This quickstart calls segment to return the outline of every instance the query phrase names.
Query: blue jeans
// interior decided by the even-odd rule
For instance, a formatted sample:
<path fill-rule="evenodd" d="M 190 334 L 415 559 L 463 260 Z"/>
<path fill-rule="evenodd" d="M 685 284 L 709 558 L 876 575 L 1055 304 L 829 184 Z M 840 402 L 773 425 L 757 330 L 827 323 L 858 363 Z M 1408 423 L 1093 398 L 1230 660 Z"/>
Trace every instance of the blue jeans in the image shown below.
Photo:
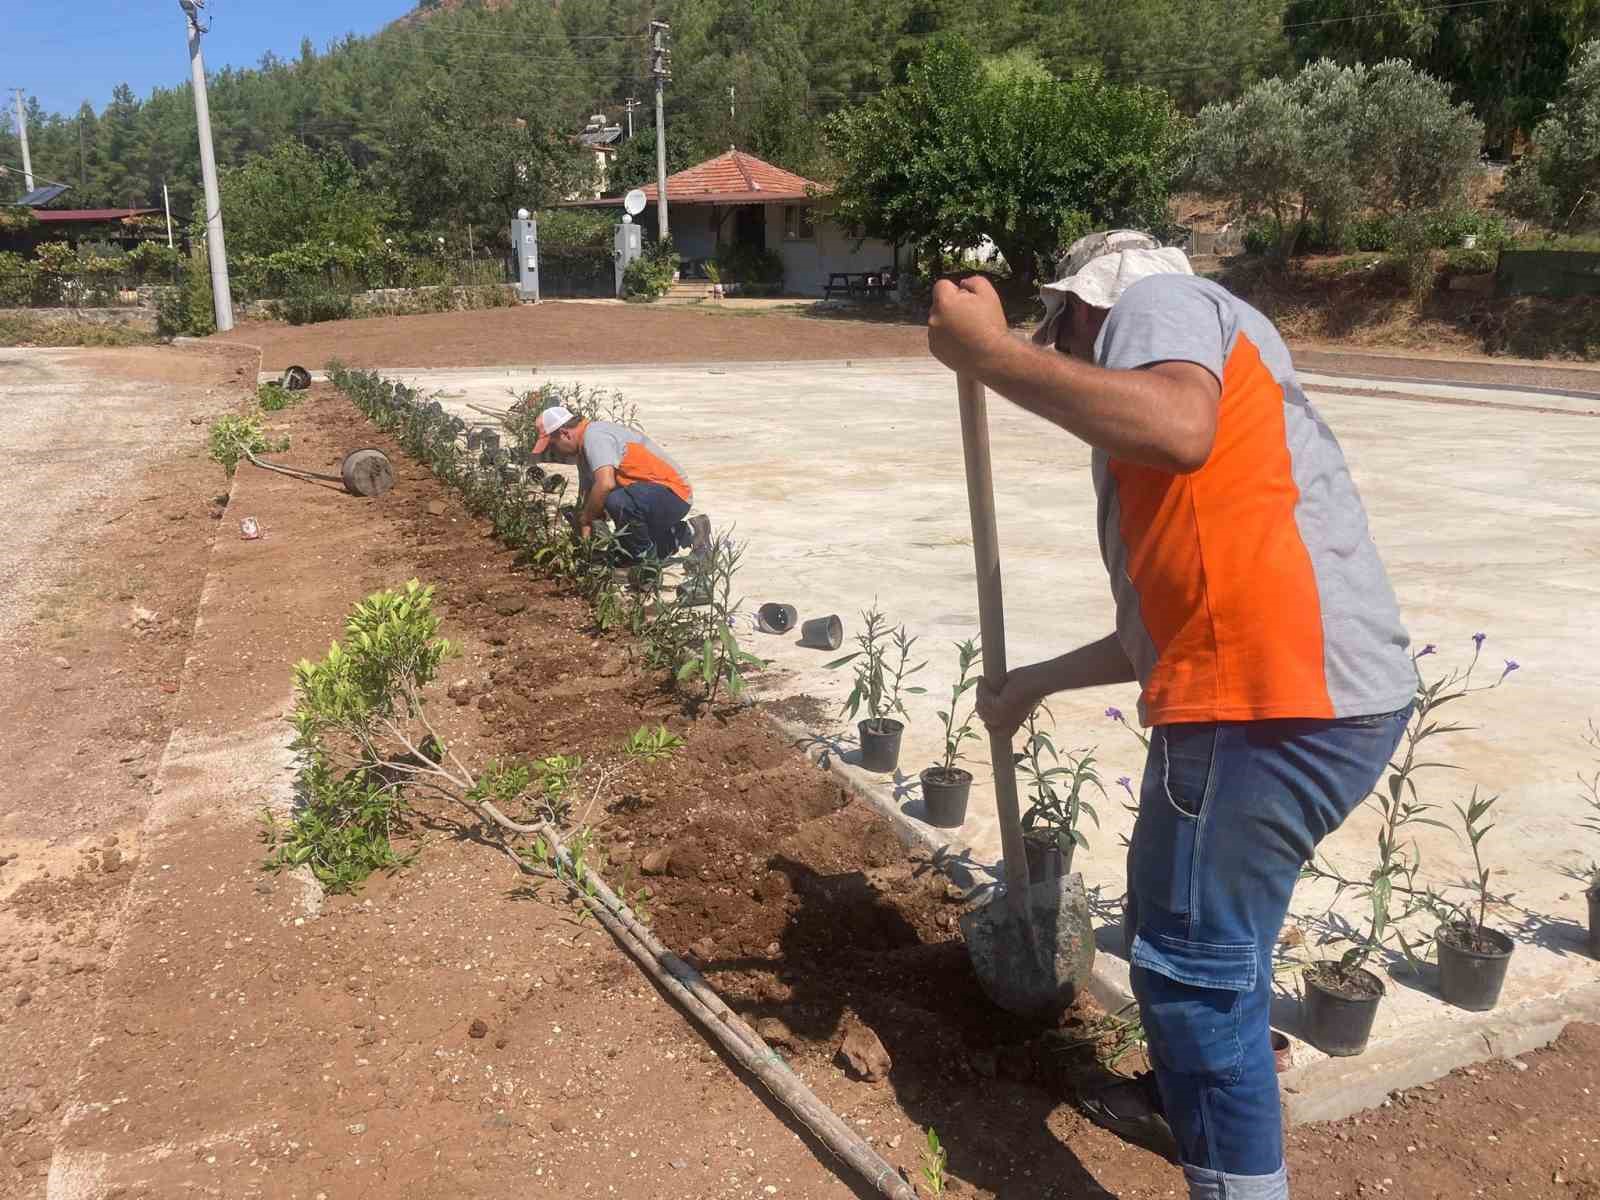
<path fill-rule="evenodd" d="M 687 543 L 688 529 L 682 524 L 691 506 L 668 487 L 657 483 L 640 482 L 614 488 L 606 497 L 604 508 L 628 557 L 635 561 L 652 556 L 662 559 L 669 558 Z"/>
<path fill-rule="evenodd" d="M 1133 991 L 1138 1001 L 1157 1082 L 1194 1200 L 1277 1200 L 1288 1195 L 1275 1060 L 1269 1043 L 1273 952 L 1300 869 L 1320 842 L 1369 794 L 1397 746 L 1411 710 L 1356 719 L 1171 725 L 1154 728 L 1128 860 L 1129 887 L 1125 916 Z"/>

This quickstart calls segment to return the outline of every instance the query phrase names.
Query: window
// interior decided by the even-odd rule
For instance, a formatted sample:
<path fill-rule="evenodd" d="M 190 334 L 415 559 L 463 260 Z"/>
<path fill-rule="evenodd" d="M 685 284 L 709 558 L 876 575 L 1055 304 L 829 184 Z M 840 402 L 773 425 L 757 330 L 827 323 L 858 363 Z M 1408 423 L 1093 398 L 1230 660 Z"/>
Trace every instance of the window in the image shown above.
<path fill-rule="evenodd" d="M 813 217 L 810 205 L 790 205 L 785 207 L 785 240 L 813 240 L 815 236 Z"/>

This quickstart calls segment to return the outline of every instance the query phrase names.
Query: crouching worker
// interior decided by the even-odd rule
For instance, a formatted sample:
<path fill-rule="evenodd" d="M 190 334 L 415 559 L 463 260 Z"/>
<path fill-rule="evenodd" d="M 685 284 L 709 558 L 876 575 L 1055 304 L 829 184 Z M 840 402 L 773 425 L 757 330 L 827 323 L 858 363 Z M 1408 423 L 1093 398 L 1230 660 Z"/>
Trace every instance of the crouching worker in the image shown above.
<path fill-rule="evenodd" d="M 710 542 L 710 519 L 703 514 L 686 521 L 694 494 L 689 482 L 675 462 L 643 433 L 612 422 L 584 418 L 559 405 L 547 409 L 537 420 L 539 436 L 532 450 L 536 456 L 551 447 L 564 456 L 575 456 L 578 465 L 580 506 L 576 517 L 579 534 L 587 540 L 596 521 L 609 520 L 629 561 L 670 558 L 681 549 L 690 549 L 697 558 L 707 553 Z"/>

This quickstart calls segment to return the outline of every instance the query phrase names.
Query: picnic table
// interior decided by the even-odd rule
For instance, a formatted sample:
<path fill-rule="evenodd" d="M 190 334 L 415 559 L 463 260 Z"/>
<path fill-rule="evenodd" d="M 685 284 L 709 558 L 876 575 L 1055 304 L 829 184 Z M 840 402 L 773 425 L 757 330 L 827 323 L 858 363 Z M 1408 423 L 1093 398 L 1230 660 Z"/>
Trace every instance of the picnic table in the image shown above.
<path fill-rule="evenodd" d="M 892 272 L 881 271 L 877 272 L 831 272 L 825 290 L 825 297 L 832 299 L 836 293 L 848 296 L 859 296 L 885 298 L 897 288 L 897 280 Z"/>

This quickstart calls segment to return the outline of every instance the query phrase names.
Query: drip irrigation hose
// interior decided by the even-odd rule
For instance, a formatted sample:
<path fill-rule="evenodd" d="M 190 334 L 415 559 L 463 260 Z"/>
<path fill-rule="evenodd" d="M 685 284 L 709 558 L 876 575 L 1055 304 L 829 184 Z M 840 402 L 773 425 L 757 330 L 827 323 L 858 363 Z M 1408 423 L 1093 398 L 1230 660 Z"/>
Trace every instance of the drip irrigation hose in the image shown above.
<path fill-rule="evenodd" d="M 260 468 L 284 474 L 296 478 L 337 483 L 344 487 L 346 482 L 342 476 L 314 472 L 273 463 L 260 459 L 241 443 L 240 447 L 250 462 Z"/>
<path fill-rule="evenodd" d="M 598 875 L 577 863 L 548 822 L 537 830 L 576 885 L 573 890 L 615 938 L 738 1062 L 759 1079 L 820 1141 L 867 1179 L 878 1193 L 893 1200 L 917 1200 L 916 1192 L 897 1171 L 819 1099 L 779 1055 L 722 1000 L 696 968 L 666 947 Z"/>

